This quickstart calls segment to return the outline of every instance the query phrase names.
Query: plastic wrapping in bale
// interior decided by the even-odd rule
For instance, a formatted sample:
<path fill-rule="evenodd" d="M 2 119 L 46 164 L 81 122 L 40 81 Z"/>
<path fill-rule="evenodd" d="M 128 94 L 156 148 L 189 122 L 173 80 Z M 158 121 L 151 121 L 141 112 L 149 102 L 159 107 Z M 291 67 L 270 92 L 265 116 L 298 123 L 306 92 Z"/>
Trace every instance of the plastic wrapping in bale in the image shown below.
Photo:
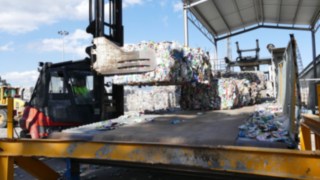
<path fill-rule="evenodd" d="M 127 45 L 123 48 L 129 52 L 142 50 L 146 48 L 150 48 L 154 50 L 156 54 L 156 69 L 153 71 L 141 74 L 123 75 L 118 75 L 114 77 L 113 82 L 115 84 L 133 85 L 136 84 L 155 84 L 159 83 L 168 84 L 178 84 L 188 82 L 204 82 L 208 81 L 211 75 L 211 67 L 208 56 L 205 52 L 200 49 L 184 47 L 179 44 L 175 42 L 162 42 L 158 43 L 150 42 L 146 42 L 138 44 L 132 45 Z"/>
<path fill-rule="evenodd" d="M 211 80 L 209 84 L 194 83 L 190 84 L 186 84 L 182 85 L 181 92 L 181 99 L 180 104 L 182 109 L 195 110 L 199 110 L 226 109 L 230 109 L 236 107 L 238 107 L 239 103 L 239 94 L 237 86 L 235 80 L 231 79 L 222 78 L 220 79 L 215 79 Z"/>
<path fill-rule="evenodd" d="M 146 112 L 146 111 L 150 112 L 162 110 L 168 110 L 176 108 L 180 105 L 178 104 L 179 100 L 179 95 L 176 94 L 177 88 L 178 87 L 172 86 L 155 86 L 151 88 L 138 88 L 134 87 L 130 88 L 126 87 L 125 92 L 125 111 L 131 111 Z"/>
<path fill-rule="evenodd" d="M 259 102 L 259 92 L 265 89 L 264 81 L 264 74 L 260 72 L 221 72 L 215 74 L 214 78 L 207 84 L 197 83 L 187 83 L 182 85 L 181 96 L 181 100 L 180 104 L 183 109 L 193 109 L 197 110 L 200 109 L 204 110 L 211 109 L 229 109 L 244 106 L 251 105 Z"/>
<path fill-rule="evenodd" d="M 181 92 L 180 105 L 182 109 L 191 110 L 205 110 L 220 109 L 220 100 L 219 102 L 220 97 L 218 97 L 218 87 L 217 89 L 218 80 L 210 80 L 212 81 L 208 84 L 193 83 L 191 84 L 185 84 L 181 86 Z"/>
<path fill-rule="evenodd" d="M 224 78 L 222 78 L 218 80 L 218 96 L 220 97 L 221 101 L 220 109 L 224 110 L 225 109 L 231 109 L 239 106 L 239 92 L 237 86 L 237 85 L 234 79 Z"/>

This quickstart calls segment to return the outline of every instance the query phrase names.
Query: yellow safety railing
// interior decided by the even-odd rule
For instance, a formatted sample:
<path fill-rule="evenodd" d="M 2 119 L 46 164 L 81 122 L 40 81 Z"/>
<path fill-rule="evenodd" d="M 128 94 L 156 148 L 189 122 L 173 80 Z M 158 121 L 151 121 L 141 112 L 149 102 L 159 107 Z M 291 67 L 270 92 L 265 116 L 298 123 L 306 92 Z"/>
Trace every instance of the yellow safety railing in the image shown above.
<path fill-rule="evenodd" d="M 317 115 L 310 114 L 307 114 L 303 115 L 303 122 L 301 123 L 300 130 L 300 144 L 301 150 L 312 150 L 312 140 L 311 136 L 313 132 L 314 135 L 314 138 L 315 150 L 320 150 L 320 117 Z"/>

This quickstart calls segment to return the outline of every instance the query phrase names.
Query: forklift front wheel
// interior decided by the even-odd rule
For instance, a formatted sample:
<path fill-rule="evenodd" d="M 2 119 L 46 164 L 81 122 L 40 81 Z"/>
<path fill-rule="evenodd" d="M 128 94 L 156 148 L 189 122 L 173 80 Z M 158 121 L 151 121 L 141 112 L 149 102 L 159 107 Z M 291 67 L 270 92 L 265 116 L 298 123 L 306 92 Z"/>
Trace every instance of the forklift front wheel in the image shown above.
<path fill-rule="evenodd" d="M 21 130 L 20 133 L 20 138 L 31 138 L 31 137 L 29 133 L 27 130 Z"/>
<path fill-rule="evenodd" d="M 0 109 L 0 128 L 5 128 L 7 124 L 7 111 L 3 109 Z"/>

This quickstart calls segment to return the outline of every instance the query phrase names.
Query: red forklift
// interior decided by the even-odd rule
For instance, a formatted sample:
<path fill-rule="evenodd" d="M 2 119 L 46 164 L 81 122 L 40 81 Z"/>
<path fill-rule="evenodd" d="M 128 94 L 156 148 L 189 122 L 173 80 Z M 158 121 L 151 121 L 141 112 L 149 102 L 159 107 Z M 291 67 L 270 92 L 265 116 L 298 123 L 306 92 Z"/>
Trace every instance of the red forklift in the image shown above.
<path fill-rule="evenodd" d="M 47 62 L 43 63 L 39 63 L 39 70 L 40 74 L 30 100 L 27 104 L 20 123 L 22 129 L 20 137 L 45 138 L 53 131 L 60 131 L 66 128 L 87 124 L 99 121 L 118 117 L 124 113 L 124 86 L 112 84 L 105 82 L 105 77 L 120 74 L 127 74 L 148 72 L 154 69 L 155 56 L 153 52 L 148 50 L 139 52 L 126 52 L 120 48 L 123 44 L 122 5 L 122 0 L 109 0 L 109 22 L 105 22 L 104 7 L 105 3 L 104 0 L 89 0 L 89 25 L 86 30 L 93 35 L 93 44 L 85 49 L 89 57 L 82 60 L 57 63 L 53 63 Z M 80 80 L 83 86 L 81 90 L 76 86 Z M 106 86 L 110 87 L 111 91 L 106 92 Z M 82 91 L 82 95 L 78 93 Z"/>

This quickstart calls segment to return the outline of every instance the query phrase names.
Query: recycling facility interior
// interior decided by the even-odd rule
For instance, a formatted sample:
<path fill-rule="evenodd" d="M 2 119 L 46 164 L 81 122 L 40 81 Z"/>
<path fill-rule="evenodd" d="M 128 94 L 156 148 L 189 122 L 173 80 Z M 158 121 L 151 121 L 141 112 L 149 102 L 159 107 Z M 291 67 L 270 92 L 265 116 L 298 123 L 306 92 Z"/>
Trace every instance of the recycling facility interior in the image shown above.
<path fill-rule="evenodd" d="M 290 117 L 294 107 L 292 98 L 293 94 L 292 89 L 295 89 L 294 79 L 295 73 L 293 54 L 295 40 L 291 40 L 286 48 L 281 48 L 277 51 L 271 52 L 271 72 L 267 73 L 257 71 L 253 72 L 231 72 L 226 71 L 211 73 L 211 66 L 208 55 L 200 49 L 185 47 L 175 42 L 164 42 L 158 43 L 146 42 L 124 48 L 128 51 L 139 50 L 148 47 L 153 48 L 156 52 L 158 63 L 155 70 L 144 74 L 126 75 L 118 75 L 113 78 L 113 83 L 127 86 L 125 98 L 125 108 L 128 112 L 119 118 L 65 130 L 61 133 L 55 133 L 49 138 L 58 139 L 69 139 L 76 140 L 87 139 L 95 141 L 115 141 L 140 142 L 188 145 L 239 145 L 269 147 L 296 148 L 294 137 L 298 131 Z M 286 86 L 280 83 L 274 87 L 272 80 L 286 82 Z M 275 97 L 278 97 L 278 104 L 274 103 Z M 175 128 L 175 131 L 164 131 L 171 128 Z M 276 56 L 276 54 L 281 52 L 282 56 Z M 261 104 L 268 99 L 269 103 Z M 149 85 L 157 85 L 156 88 Z M 131 85 L 140 87 L 129 87 Z M 279 66 L 284 68 L 275 68 Z"/>
<path fill-rule="evenodd" d="M 96 163 L 104 163 L 123 165 L 132 165 L 163 168 L 204 172 L 214 171 L 262 175 L 277 177 L 301 179 L 319 179 L 319 152 L 289 150 L 285 148 L 298 149 L 297 138 L 300 112 L 296 112 L 296 102 L 300 97 L 295 95 L 298 84 L 295 40 L 291 37 L 288 46 L 279 51 L 279 56 L 271 55 L 271 68 L 269 74 L 269 80 L 279 83 L 270 84 L 265 81 L 265 75 L 258 72 L 253 73 L 243 72 L 238 73 L 228 72 L 219 72 L 211 73 L 211 65 L 206 53 L 199 49 L 193 49 L 173 43 L 143 43 L 126 47 L 127 50 L 158 46 L 160 60 L 155 71 L 140 75 L 126 75 L 114 77 L 113 82 L 120 84 L 144 86 L 145 85 L 179 85 L 170 89 L 168 93 L 160 87 L 150 96 L 141 95 L 155 104 L 147 104 L 150 110 L 143 111 L 145 100 L 134 107 L 127 105 L 128 110 L 135 110 L 118 118 L 78 127 L 52 134 L 48 140 L 27 140 L 1 141 L 1 146 L 6 148 L 1 153 L 1 162 L 8 162 L 12 156 L 17 163 L 35 160 L 28 157 L 40 156 L 66 158 L 70 161 Z M 259 105 L 262 95 L 277 98 L 277 104 L 269 103 Z M 308 142 L 301 141 L 300 148 L 310 150 Z M 309 132 L 302 128 L 302 137 L 310 136 L 310 127 Z M 247 146 L 277 147 L 286 149 L 256 148 Z M 136 95 L 129 89 L 127 94 L 141 98 L 140 94 Z M 265 26 L 258 23 L 258 27 L 254 27 L 250 30 Z M 179 104 L 181 110 L 175 108 L 175 104 Z M 165 102 L 162 108 L 159 99 Z M 52 151 L 43 151 L 43 149 L 52 149 Z M 165 48 L 172 51 L 166 53 Z M 6 170 L 6 165 L 0 164 Z M 128 98 L 127 103 L 133 100 Z M 179 96 L 174 96 L 178 92 Z"/>

